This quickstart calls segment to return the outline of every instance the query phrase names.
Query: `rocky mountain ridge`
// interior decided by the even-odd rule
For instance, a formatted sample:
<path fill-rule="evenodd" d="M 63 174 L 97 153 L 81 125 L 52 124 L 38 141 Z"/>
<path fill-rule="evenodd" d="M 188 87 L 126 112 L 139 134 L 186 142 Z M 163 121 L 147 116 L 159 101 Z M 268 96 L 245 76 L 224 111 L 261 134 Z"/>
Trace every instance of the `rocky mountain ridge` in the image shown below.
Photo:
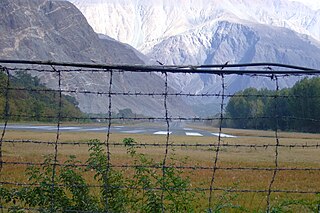
<path fill-rule="evenodd" d="M 145 64 L 138 53 L 130 46 L 105 37 L 102 39 L 95 33 L 82 14 L 76 7 L 69 2 L 63 1 L 39 0 L 2 0 L 0 3 L 0 30 L 1 34 L 0 51 L 0 58 L 7 59 L 46 60 L 68 62 L 95 63 L 134 64 Z M 149 74 L 125 73 L 115 73 L 113 77 L 113 91 L 122 93 L 130 91 L 133 92 L 164 92 L 164 81 L 162 77 L 153 73 Z M 70 90 L 80 90 L 96 92 L 106 92 L 109 88 L 109 73 L 104 73 L 94 74 L 89 72 L 87 73 L 62 73 L 62 80 L 63 89 Z M 135 113 L 150 116 L 155 116 L 164 115 L 164 102 L 163 97 L 158 98 L 150 97 L 138 97 L 118 96 L 112 98 L 112 111 L 116 112 L 121 109 L 130 108 Z M 81 110 L 88 113 L 106 113 L 108 109 L 108 97 L 86 94 L 75 94 Z M 184 108 L 184 102 L 178 98 L 168 102 L 170 113 L 175 115 L 192 114 L 191 110 Z M 43 83 L 52 88 L 57 88 L 57 77 L 46 73 L 32 73 L 37 75 Z"/>

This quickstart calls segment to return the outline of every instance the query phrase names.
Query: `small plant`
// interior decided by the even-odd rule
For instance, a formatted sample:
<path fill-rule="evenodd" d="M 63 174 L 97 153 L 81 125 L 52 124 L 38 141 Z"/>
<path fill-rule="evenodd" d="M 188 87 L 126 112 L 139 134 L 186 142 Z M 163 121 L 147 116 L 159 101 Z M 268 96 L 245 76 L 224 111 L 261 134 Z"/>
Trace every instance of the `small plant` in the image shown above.
<path fill-rule="evenodd" d="M 59 174 L 54 179 L 52 183 L 54 157 L 51 155 L 46 156 L 42 166 L 31 166 L 26 169 L 26 173 L 30 184 L 24 187 L 10 190 L 4 188 L 0 188 L 0 196 L 5 198 L 5 203 L 13 204 L 14 208 L 10 207 L 10 212 L 17 212 L 18 209 L 23 208 L 34 208 L 39 209 L 39 212 L 59 212 L 83 210 L 94 211 L 98 210 L 98 205 L 94 198 L 89 193 L 89 187 L 82 175 L 83 169 L 73 165 L 76 165 L 75 156 L 71 156 L 68 160 L 64 162 L 64 166 L 61 167 Z"/>
<path fill-rule="evenodd" d="M 320 211 L 320 194 L 317 194 L 317 196 L 315 200 L 297 199 L 284 199 L 273 206 L 271 207 L 270 212 L 273 213 L 292 212 L 310 212 L 319 213 Z"/>
<path fill-rule="evenodd" d="M 210 208 L 208 212 L 216 213 L 233 211 L 238 212 L 247 212 L 249 211 L 245 208 L 239 205 L 234 204 L 234 201 L 238 198 L 238 194 L 233 194 L 227 191 L 225 191 L 215 199 L 213 207 L 211 209 Z M 236 183 L 232 188 L 229 189 L 232 189 L 236 187 Z"/>
<path fill-rule="evenodd" d="M 126 138 L 122 141 L 127 148 L 127 153 L 132 157 L 134 164 L 134 173 L 133 177 L 129 182 L 129 187 L 135 189 L 130 194 L 130 201 L 132 204 L 131 208 L 142 212 L 161 212 L 164 210 L 167 212 L 193 212 L 195 211 L 193 203 L 194 201 L 194 193 L 188 189 L 190 188 L 190 181 L 188 177 L 183 178 L 182 173 L 176 169 L 174 163 L 176 159 L 171 159 L 173 163 L 166 166 L 164 176 L 162 174 L 162 162 L 160 163 L 155 162 L 153 158 L 149 158 L 144 154 L 140 153 L 136 150 L 142 147 L 137 146 L 135 140 L 131 138 Z M 164 202 L 161 201 L 161 194 L 163 190 L 164 196 Z"/>
<path fill-rule="evenodd" d="M 133 138 L 126 138 L 122 141 L 127 148 L 127 152 L 133 162 L 133 175 L 124 175 L 124 173 L 113 168 L 108 159 L 102 143 L 98 140 L 91 140 L 89 144 L 89 157 L 86 162 L 88 167 L 76 166 L 82 163 L 77 161 L 75 156 L 71 156 L 62 164 L 58 166 L 58 162 L 54 162 L 54 157 L 51 155 L 46 156 L 41 166 L 31 166 L 26 169 L 26 174 L 29 181 L 29 185 L 19 188 L 5 188 L 0 185 L 0 202 L 10 206 L 8 212 L 25 212 L 22 210 L 31 208 L 43 213 L 50 212 L 75 212 L 79 211 L 98 212 L 161 212 L 164 210 L 167 212 L 195 212 L 194 203 L 194 193 L 188 190 L 190 187 L 190 181 L 188 177 L 182 177 L 182 172 L 177 170 L 172 163 L 166 166 L 164 176 L 162 174 L 162 164 L 157 162 L 143 154 L 138 152 L 139 147 Z M 91 191 L 90 185 L 85 181 L 84 174 L 93 172 L 94 180 L 96 180 L 100 186 L 100 194 L 94 196 Z M 52 178 L 54 165 L 56 171 L 54 179 Z M 162 203 L 161 196 L 162 191 L 165 196 Z"/>
<path fill-rule="evenodd" d="M 102 204 L 104 212 L 125 212 L 126 205 L 127 201 L 127 197 L 126 190 L 122 187 L 125 186 L 125 179 L 121 172 L 114 170 L 108 162 L 107 156 L 104 151 L 102 145 L 99 140 L 91 140 L 89 149 L 90 155 L 87 161 L 87 169 L 95 171 L 94 179 L 98 181 L 102 185 L 101 189 L 101 193 L 102 197 L 100 199 L 100 203 Z"/>

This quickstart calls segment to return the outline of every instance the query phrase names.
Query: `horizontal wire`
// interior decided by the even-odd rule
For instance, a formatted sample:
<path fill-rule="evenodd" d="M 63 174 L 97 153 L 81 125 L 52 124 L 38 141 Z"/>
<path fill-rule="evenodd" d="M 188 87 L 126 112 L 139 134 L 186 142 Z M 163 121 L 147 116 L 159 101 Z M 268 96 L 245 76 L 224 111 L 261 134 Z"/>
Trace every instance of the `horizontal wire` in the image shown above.
<path fill-rule="evenodd" d="M 33 211 L 42 212 L 50 212 L 51 209 L 49 207 L 47 208 L 37 208 L 27 207 L 29 208 L 23 207 L 24 208 L 20 207 L 14 208 L 16 210 L 18 209 L 20 212 L 21 210 L 26 211 L 30 211 L 35 212 Z M 90 211 L 78 210 L 64 209 L 63 207 L 63 212 L 68 212 L 85 213 L 96 213 L 96 211 Z M 12 208 L 3 206 L 0 205 L 0 209 L 5 210 L 12 210 Z"/>
<path fill-rule="evenodd" d="M 10 71 L 15 71 L 28 72 L 30 71 L 42 73 L 59 73 L 63 74 L 74 73 L 80 73 L 84 74 L 88 73 L 90 74 L 105 73 L 115 72 L 113 73 L 153 73 L 171 73 L 169 72 L 184 74 L 198 74 L 203 73 L 201 74 L 216 75 L 238 75 L 250 77 L 270 78 L 272 80 L 277 74 L 277 78 L 285 78 L 295 76 L 295 77 L 310 76 L 320 76 L 320 70 L 313 70 L 305 72 L 298 71 L 294 72 L 290 71 L 278 71 L 264 72 L 260 70 L 252 71 L 244 71 L 234 70 L 225 70 L 223 71 L 215 69 L 213 73 L 212 70 L 202 72 L 200 71 L 187 71 L 181 70 L 175 71 L 169 70 L 165 71 L 153 70 L 147 71 L 131 70 L 97 69 L 92 70 L 84 69 L 76 69 L 58 70 L 30 68 L 20 68 L 14 67 L 16 68 L 6 68 Z"/>
<path fill-rule="evenodd" d="M 288 116 L 250 116 L 246 117 L 224 117 L 224 120 L 248 120 L 269 119 L 273 119 L 277 118 L 279 119 L 298 120 L 320 122 L 320 119 L 316 118 L 312 118 Z M 191 121 L 195 122 L 208 121 L 216 121 L 220 119 L 219 117 L 205 117 L 207 118 L 199 117 L 168 117 L 169 122 L 170 121 Z M 135 117 L 122 117 L 124 116 L 116 117 L 111 117 L 110 120 L 117 120 L 121 121 L 121 120 L 144 121 L 164 121 L 167 119 L 163 117 L 138 117 L 138 115 Z M 106 116 L 96 116 L 92 117 L 90 116 L 86 117 L 66 116 L 61 116 L 60 119 L 63 120 L 97 120 L 110 119 Z M 10 112 L 8 115 L 10 121 L 10 117 L 13 118 L 36 119 L 40 117 L 36 115 L 12 114 Z M 41 115 L 41 119 L 57 119 L 57 117 L 55 116 L 45 115 Z"/>
<path fill-rule="evenodd" d="M 236 64 L 205 65 L 195 66 L 175 66 L 135 65 L 103 64 L 74 63 L 46 61 L 18 60 L 0 60 L 0 63 L 7 64 L 37 65 L 56 66 L 84 68 L 90 68 L 108 70 L 118 70 L 136 72 L 156 72 L 179 73 L 199 73 L 218 74 L 216 75 L 222 74 L 226 75 L 231 74 L 236 74 L 240 75 L 245 74 L 285 74 L 296 75 L 319 74 L 320 71 L 312 68 L 276 63 L 258 63 Z M 242 69 L 236 70 L 227 70 L 230 68 L 242 68 L 245 67 L 262 67 L 262 70 L 246 70 Z M 277 70 L 277 68 L 283 68 L 289 70 Z"/>
<path fill-rule="evenodd" d="M 197 192 L 206 191 L 210 191 L 210 189 L 211 188 L 203 188 L 199 187 L 191 188 L 183 188 L 169 187 L 163 188 L 159 187 L 145 188 L 139 187 L 121 186 L 109 185 L 110 188 L 121 189 L 141 190 L 156 191 L 160 191 L 164 190 L 169 191 L 193 191 Z M 237 189 L 229 188 L 215 187 L 211 189 L 211 190 L 218 191 L 230 192 L 247 193 L 267 193 L 270 191 L 267 189 Z M 301 194 L 319 194 L 320 192 L 320 191 L 313 190 L 315 191 L 307 190 L 289 190 L 275 189 L 270 190 L 274 193 L 283 193 L 294 194 L 292 193 Z M 22 183 L 18 182 L 0 181 L 0 185 L 5 185 L 26 186 L 43 186 L 43 182 L 42 184 L 36 183 Z M 73 184 L 54 184 L 55 186 L 60 187 L 71 187 L 69 186 L 78 187 L 82 187 L 85 185 Z M 93 188 L 100 188 L 104 186 L 103 184 L 101 185 L 95 185 L 91 184 L 93 185 L 87 185 L 88 187 Z M 45 184 L 49 186 L 54 185 L 52 184 Z"/>
<path fill-rule="evenodd" d="M 220 166 L 216 167 L 217 170 L 230 171 L 238 170 L 247 171 L 320 171 L 320 168 L 309 168 L 287 167 L 278 167 L 280 168 L 272 167 L 218 167 Z M 151 168 L 155 169 L 170 168 L 185 170 L 211 170 L 215 167 L 203 166 L 184 166 L 172 165 L 162 166 L 157 164 L 153 165 L 132 165 L 128 164 L 116 165 L 112 165 L 111 163 L 110 167 L 113 168 L 124 168 L 128 169 L 133 168 Z M 53 164 L 32 162 L 21 162 L 7 161 L 3 161 L 4 166 L 5 165 L 16 165 L 35 166 L 54 165 Z M 55 165 L 58 166 L 63 167 L 87 167 L 90 165 L 88 164 L 82 164 L 78 163 L 76 164 L 72 164 L 56 163 Z"/>
<path fill-rule="evenodd" d="M 169 94 L 164 93 L 148 92 L 149 93 L 141 92 L 107 92 L 99 91 L 77 90 L 79 89 L 71 90 L 43 88 L 31 88 L 15 87 L 11 87 L 7 90 L 17 91 L 40 92 L 53 92 L 58 93 L 60 92 L 65 93 L 88 94 L 100 96 L 101 95 L 124 96 L 151 96 L 151 97 L 155 96 L 160 96 L 162 97 L 166 95 L 169 96 L 174 96 L 197 97 L 231 97 L 245 97 L 269 98 L 271 99 L 276 97 L 279 98 L 320 98 L 320 95 L 307 96 L 299 95 L 262 95 L 256 94 L 258 95 L 252 94 L 227 94 L 223 95 L 219 93 L 196 93 L 198 94 L 190 93 L 184 93 L 180 92 L 174 93 L 167 93 Z"/>
<path fill-rule="evenodd" d="M 264 148 L 262 149 L 272 148 L 276 146 L 275 144 L 237 144 L 225 143 L 221 143 L 220 147 L 241 148 Z M 195 148 L 200 147 L 206 147 L 210 148 L 219 146 L 215 143 L 203 143 L 205 144 L 199 143 L 192 144 L 178 143 L 172 143 L 168 145 L 171 147 L 187 147 L 185 148 L 191 147 Z M 52 141 L 47 141 L 27 140 L 3 140 L 3 143 L 9 143 L 16 144 L 14 143 L 36 144 L 41 144 L 52 145 L 56 143 Z M 292 148 L 320 148 L 320 144 L 319 143 L 315 144 L 310 144 L 306 143 L 304 144 L 279 144 L 278 147 L 294 149 Z M 136 143 L 136 144 L 132 146 L 153 147 L 165 147 L 166 145 L 167 144 L 153 143 Z M 76 146 L 83 145 L 91 145 L 94 143 L 88 142 L 59 142 L 56 144 L 61 145 L 72 145 Z M 119 147 L 125 147 L 124 143 L 120 143 L 110 142 L 110 146 Z M 253 136 L 247 136 L 251 138 Z M 311 141 L 314 138 L 310 138 Z"/>

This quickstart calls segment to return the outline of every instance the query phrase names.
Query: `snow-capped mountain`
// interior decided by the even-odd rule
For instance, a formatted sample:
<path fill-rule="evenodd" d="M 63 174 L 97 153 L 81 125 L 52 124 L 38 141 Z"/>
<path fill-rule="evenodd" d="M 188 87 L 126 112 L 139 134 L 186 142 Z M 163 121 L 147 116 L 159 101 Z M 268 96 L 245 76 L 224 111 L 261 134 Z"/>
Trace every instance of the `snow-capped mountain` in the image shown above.
<path fill-rule="evenodd" d="M 160 61 L 167 65 L 190 64 L 194 65 L 205 64 L 222 64 L 228 61 L 233 63 L 268 62 L 285 63 L 316 68 L 320 68 L 320 1 L 298 0 L 169 0 L 93 0 L 89 1 L 83 0 L 69 0 L 80 9 L 96 32 L 108 35 L 122 42 L 130 44 L 152 59 Z M 178 91 L 199 93 L 218 91 L 221 87 L 219 78 L 215 76 L 195 75 L 180 75 L 170 75 L 170 85 Z M 249 86 L 274 88 L 273 84 L 260 79 L 249 79 L 232 76 L 227 79 L 229 93 L 231 93 Z M 281 87 L 292 86 L 296 80 L 291 78 L 280 81 Z M 206 103 L 213 101 L 208 99 Z"/>
<path fill-rule="evenodd" d="M 291 63 L 304 66 L 319 67 L 318 57 L 304 56 L 302 60 L 296 60 L 297 54 L 305 52 L 305 56 L 311 48 L 314 53 L 314 47 L 320 48 L 320 1 L 296 0 L 185 0 L 159 0 L 155 1 L 145 0 L 70 0 L 82 11 L 95 31 L 107 35 L 120 41 L 131 45 L 141 51 L 152 59 L 162 61 L 165 65 L 177 64 L 216 64 L 228 61 L 232 63 L 266 61 L 270 62 Z M 279 55 L 266 54 L 266 48 L 273 49 L 272 53 L 279 49 Z M 186 85 L 191 79 L 183 79 L 176 85 Z M 279 33 L 281 37 L 288 35 L 290 39 L 282 39 L 285 43 L 278 42 Z M 271 42 L 269 47 L 263 47 L 261 43 Z M 281 50 L 292 50 L 289 55 Z M 296 52 L 295 57 L 292 57 L 292 52 Z M 293 44 L 300 44 L 298 48 Z M 319 51 L 315 51 L 316 56 Z"/>
<path fill-rule="evenodd" d="M 283 27 L 293 30 L 300 33 L 309 35 L 320 41 L 320 1 L 316 1 L 294 0 L 222 0 L 159 0 L 155 1 L 145 0 L 69 0 L 73 3 L 82 11 L 96 32 L 108 35 L 122 42 L 127 43 L 140 50 L 144 53 L 149 53 L 153 46 L 157 44 L 166 38 L 187 33 L 191 31 L 196 31 L 222 20 L 226 20 L 235 22 L 246 21 L 274 26 Z"/>

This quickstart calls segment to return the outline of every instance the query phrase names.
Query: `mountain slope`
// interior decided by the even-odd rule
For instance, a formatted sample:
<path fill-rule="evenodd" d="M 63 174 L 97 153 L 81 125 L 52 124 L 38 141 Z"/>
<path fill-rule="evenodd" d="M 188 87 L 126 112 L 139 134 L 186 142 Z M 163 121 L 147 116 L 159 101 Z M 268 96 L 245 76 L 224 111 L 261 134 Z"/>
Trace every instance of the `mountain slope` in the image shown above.
<path fill-rule="evenodd" d="M 114 56 L 115 48 L 103 43 L 88 24 L 85 18 L 80 11 L 71 4 L 63 1 L 35 0 L 26 1 L 20 0 L 11 1 L 7 0 L 2 0 L 0 6 L 1 11 L 4 11 L 0 14 L 1 22 L 0 27 L 2 32 L 0 56 L 6 58 L 30 59 L 34 58 L 46 60 L 49 59 L 54 59 L 59 61 L 86 62 L 93 60 L 98 62 L 109 63 L 116 59 L 118 63 L 142 63 L 133 52 L 128 51 L 126 59 L 122 59 L 119 55 Z"/>
<path fill-rule="evenodd" d="M 217 0 L 177 0 L 173 1 L 165 0 L 154 1 L 144 0 L 110 0 L 106 1 L 100 0 L 87 1 L 81 0 L 70 0 L 82 11 L 95 31 L 101 33 L 106 34 L 120 41 L 128 43 L 137 48 L 154 60 L 158 60 L 167 65 L 176 64 L 174 65 L 188 64 L 196 65 L 203 64 L 223 64 L 227 61 L 232 63 L 269 62 L 285 63 L 315 68 L 320 68 L 320 12 L 319 7 L 310 7 L 308 3 L 286 0 L 227 0 L 223 1 Z M 219 92 L 221 87 L 221 80 L 216 76 L 204 75 L 176 74 L 169 77 L 170 86 L 179 91 L 195 93 Z M 258 88 L 264 87 L 275 89 L 274 83 L 263 78 L 251 78 L 230 76 L 226 78 L 228 92 L 232 93 L 251 86 Z M 285 78 L 280 80 L 280 87 L 286 87 L 291 86 L 296 82 L 297 78 Z M 196 100 L 189 98 L 188 103 L 205 104 L 216 101 L 212 99 Z M 320 6 L 319 2 L 314 4 Z"/>
<path fill-rule="evenodd" d="M 49 93 L 32 91 L 24 90 L 26 91 L 15 90 L 11 90 L 9 104 L 10 106 L 9 110 L 11 115 L 15 115 L 10 117 L 10 121 L 19 121 L 23 120 L 28 121 L 54 121 L 57 117 L 59 110 L 59 97 L 53 93 Z M 43 85 L 41 85 L 37 77 L 32 77 L 28 73 L 20 72 L 15 75 L 10 77 L 10 88 L 19 88 L 24 87 L 30 90 L 43 90 L 48 89 Z M 78 104 L 74 98 L 69 96 L 62 95 L 61 100 L 61 117 L 65 117 L 67 116 L 76 118 L 85 117 L 85 116 L 77 107 Z M 7 77 L 4 70 L 0 69 L 0 109 L 5 109 L 6 99 L 6 92 Z M 2 116 L 1 119 L 5 119 Z"/>
<path fill-rule="evenodd" d="M 28 1 L 22 0 L 2 0 L 0 3 L 0 29 L 1 33 L 0 52 L 0 58 L 7 59 L 48 60 L 70 62 L 84 62 L 128 64 L 143 64 L 141 57 L 137 55 L 135 50 L 127 45 L 108 39 L 100 39 L 88 24 L 85 18 L 77 8 L 69 2 L 61 1 L 39 0 L 32 0 Z M 116 92 L 141 92 L 164 91 L 164 80 L 159 76 L 154 74 L 114 73 L 114 86 L 113 90 Z M 109 74 L 75 73 L 67 73 L 62 75 L 63 85 L 63 89 L 75 89 L 80 90 L 106 92 L 109 88 Z M 112 109 L 115 113 L 120 109 L 131 108 L 133 112 L 146 115 L 164 115 L 163 98 L 143 97 L 127 97 L 113 97 Z M 108 109 L 108 98 L 85 94 L 76 94 L 80 109 L 85 112 L 92 113 L 105 113 Z M 188 110 L 180 106 L 184 102 L 178 98 L 169 102 L 169 107 L 172 114 L 178 114 L 193 113 Z M 52 88 L 57 88 L 57 79 L 47 73 L 37 74 L 43 83 Z M 142 89 L 139 87 L 143 84 Z"/>
<path fill-rule="evenodd" d="M 213 26 L 208 26 L 208 28 L 204 28 L 200 31 L 171 37 L 164 40 L 153 48 L 151 52 L 148 56 L 155 58 L 168 64 L 224 64 L 227 60 L 231 63 L 247 63 L 264 61 L 277 63 L 293 64 L 317 68 L 320 68 L 320 45 L 317 41 L 305 36 L 296 33 L 290 30 L 282 28 L 250 23 L 237 23 L 226 21 L 219 21 Z M 176 75 L 172 77 L 171 85 L 175 88 L 190 92 L 205 92 L 216 91 L 220 84 L 216 84 L 215 76 L 194 75 L 185 77 Z M 229 87 L 230 92 L 234 92 L 250 86 L 258 88 L 265 87 L 270 88 L 274 88 L 272 83 L 267 84 L 264 80 L 256 80 L 252 79 L 242 84 L 244 77 L 239 78 L 234 76 L 228 80 L 229 82 Z M 294 85 L 295 79 L 288 78 L 280 82 L 280 87 L 287 87 Z M 197 88 L 194 87 L 197 83 Z"/>
<path fill-rule="evenodd" d="M 259 0 L 255 1 L 249 0 L 177 0 L 173 1 L 167 0 L 152 1 L 146 0 L 93 0 L 89 1 L 83 0 L 68 0 L 75 4 L 83 13 L 87 18 L 90 24 L 96 32 L 108 35 L 118 40 L 132 45 L 145 53 L 149 53 L 150 48 L 165 39 L 169 37 L 200 29 L 205 25 L 222 20 L 237 21 L 239 20 L 268 25 L 282 27 L 296 31 L 296 32 L 310 35 L 320 41 L 320 26 L 319 11 L 317 7 L 311 8 L 299 2 L 286 0 Z M 320 2 L 312 2 L 316 4 L 320 7 Z"/>

